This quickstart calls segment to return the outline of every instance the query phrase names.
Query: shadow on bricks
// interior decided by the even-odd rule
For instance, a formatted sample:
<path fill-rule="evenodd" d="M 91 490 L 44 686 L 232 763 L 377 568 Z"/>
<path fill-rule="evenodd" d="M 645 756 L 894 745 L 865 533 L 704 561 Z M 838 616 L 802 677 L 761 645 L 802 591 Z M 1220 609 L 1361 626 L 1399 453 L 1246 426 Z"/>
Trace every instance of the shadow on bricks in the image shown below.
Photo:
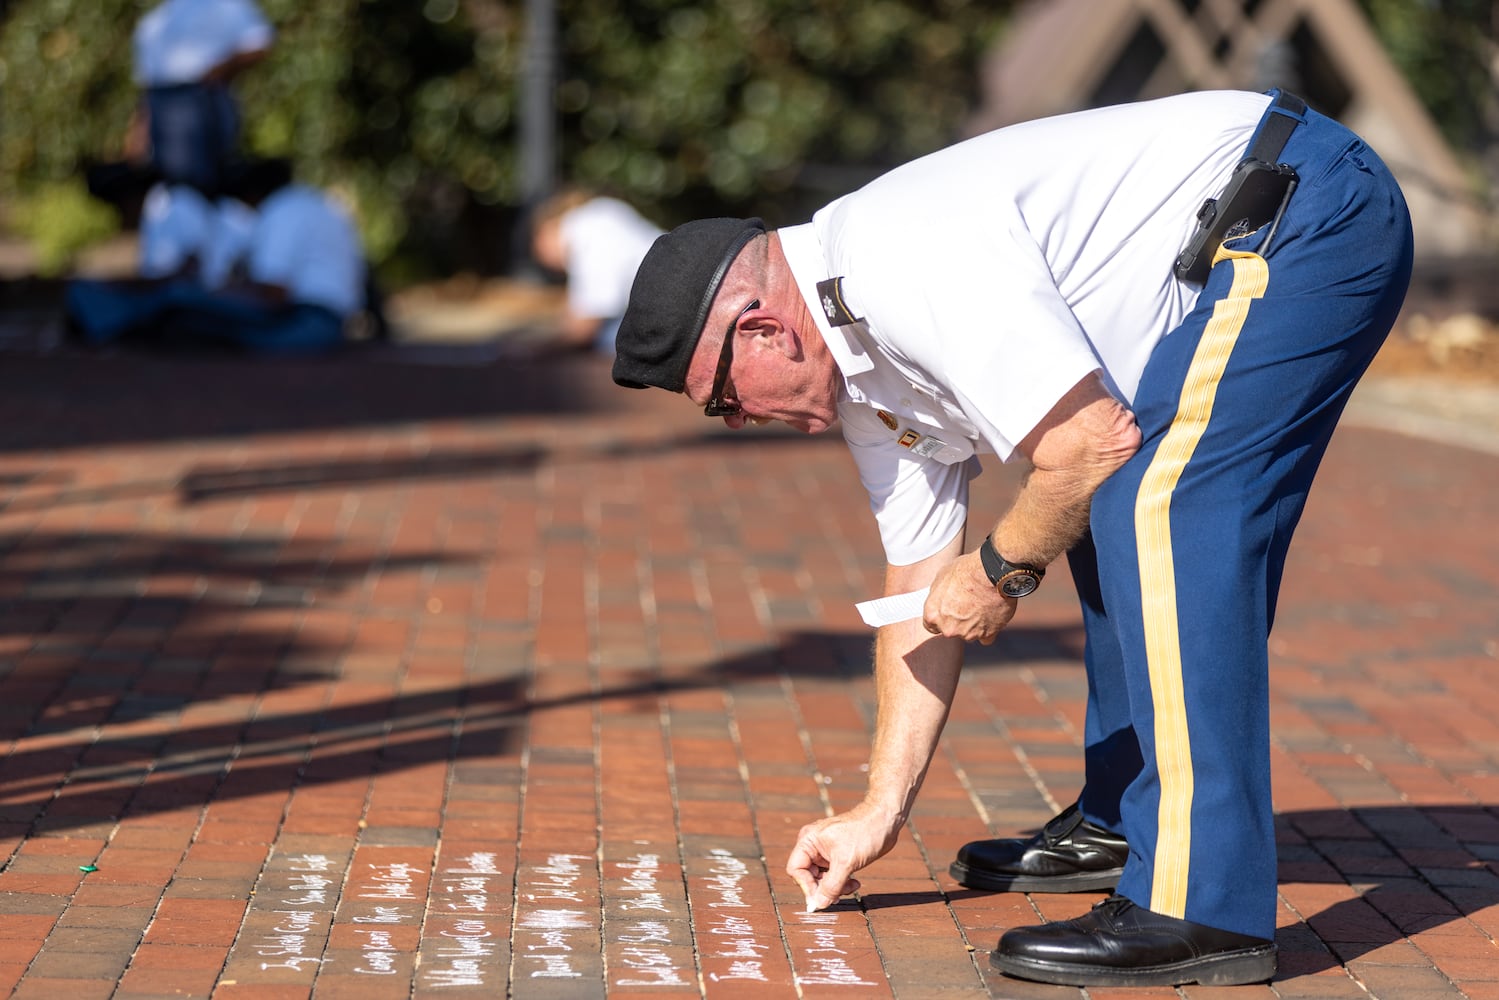
<path fill-rule="evenodd" d="M 1481 947 L 1474 957 L 1491 947 L 1492 911 L 1499 902 L 1499 876 L 1493 868 L 1499 857 L 1499 814 L 1492 808 L 1467 804 L 1361 807 L 1287 812 L 1277 815 L 1280 896 L 1305 922 L 1279 928 L 1280 978 L 1313 974 L 1367 960 L 1378 963 L 1397 960 L 1372 955 L 1408 939 L 1460 941 L 1464 930 L 1476 930 Z"/>
<path fill-rule="evenodd" d="M 792 631 L 772 646 L 752 648 L 670 679 L 643 672 L 640 679 L 554 697 L 528 697 L 528 675 L 303 711 L 247 713 L 213 725 L 182 725 L 181 715 L 195 700 L 214 701 L 331 681 L 336 673 L 316 668 L 298 669 L 337 652 L 290 637 L 252 630 L 212 637 L 212 621 L 182 620 L 189 609 L 212 620 L 214 605 L 201 601 L 148 604 L 131 612 L 142 627 L 153 623 L 198 630 L 217 651 L 208 657 L 163 658 L 148 648 L 118 648 L 73 656 L 64 637 L 46 671 L 14 671 L 0 679 L 2 701 L 32 719 L 16 733 L 24 742 L 0 763 L 0 782 L 5 788 L 0 821 L 18 832 L 50 833 L 271 793 L 292 794 L 321 784 L 465 758 L 466 753 L 519 755 L 527 742 L 526 720 L 534 713 L 589 705 L 625 707 L 676 694 L 779 679 L 853 681 L 867 675 L 870 637 L 863 633 Z M 1016 628 L 1006 634 L 1005 668 L 1019 668 L 1032 658 L 1053 659 L 1081 637 L 1064 630 Z M 77 566 L 80 580 L 103 578 L 102 567 Z M 129 560 L 112 568 L 128 576 Z M 293 577 L 297 561 L 282 566 Z"/>
<path fill-rule="evenodd" d="M 0 424 L 0 451 L 251 434 L 270 434 L 435 420 L 579 414 L 610 407 L 619 392 L 595 358 L 581 358 L 543 364 L 512 363 L 452 367 L 381 362 L 378 354 L 363 354 L 311 360 L 76 355 L 39 358 L 10 355 L 0 367 L 0 395 L 7 411 L 27 418 Z"/>

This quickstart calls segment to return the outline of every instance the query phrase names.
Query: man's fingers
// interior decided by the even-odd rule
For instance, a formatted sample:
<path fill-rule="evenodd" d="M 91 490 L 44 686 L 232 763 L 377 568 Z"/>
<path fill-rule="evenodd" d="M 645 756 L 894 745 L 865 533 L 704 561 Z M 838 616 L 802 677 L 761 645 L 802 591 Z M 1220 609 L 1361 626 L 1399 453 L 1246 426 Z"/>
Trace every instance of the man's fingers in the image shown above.
<path fill-rule="evenodd" d="M 836 903 L 841 897 L 857 893 L 863 884 L 855 878 L 846 878 L 840 883 L 836 883 L 825 875 L 817 890 L 806 895 L 807 913 L 813 913 Z M 829 887 L 839 885 L 836 890 Z"/>
<path fill-rule="evenodd" d="M 818 888 L 818 881 L 827 868 L 829 862 L 804 838 L 798 841 L 788 859 L 786 870 L 802 890 L 810 911 Z"/>
<path fill-rule="evenodd" d="M 857 885 L 851 877 L 852 873 L 848 867 L 842 866 L 835 868 L 830 866 L 821 876 L 817 893 L 820 903 L 815 907 L 810 906 L 813 900 L 809 899 L 809 912 L 831 905 L 844 895 L 851 891 L 848 886 L 852 884 Z"/>
<path fill-rule="evenodd" d="M 805 899 L 810 900 L 811 896 L 817 891 L 817 882 L 811 873 L 804 869 L 788 870 L 789 874 L 802 890 Z"/>

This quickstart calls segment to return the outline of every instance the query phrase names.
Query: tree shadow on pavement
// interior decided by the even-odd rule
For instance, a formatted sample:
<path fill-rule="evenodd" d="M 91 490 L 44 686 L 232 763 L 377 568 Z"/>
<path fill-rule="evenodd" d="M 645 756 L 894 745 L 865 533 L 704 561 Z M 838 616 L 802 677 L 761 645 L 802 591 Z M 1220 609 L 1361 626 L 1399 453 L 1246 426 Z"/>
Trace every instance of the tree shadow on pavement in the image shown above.
<path fill-rule="evenodd" d="M 179 475 L 78 484 L 68 471 L 39 465 L 34 470 L 18 465 L 0 476 L 0 513 L 10 514 L 53 510 L 68 507 L 173 496 L 184 505 L 274 494 L 356 489 L 370 486 L 527 475 L 548 461 L 625 460 L 700 449 L 709 451 L 803 442 L 805 437 L 788 433 L 741 434 L 709 431 L 647 441 L 602 440 L 541 446 L 527 442 L 506 445 L 422 448 L 418 454 L 401 455 L 384 452 L 366 457 L 341 457 L 312 461 L 255 463 L 195 463 Z"/>
<path fill-rule="evenodd" d="M 1378 806 L 1284 812 L 1277 816 L 1281 896 L 1303 916 L 1304 923 L 1280 930 L 1280 978 L 1311 974 L 1365 959 L 1403 965 L 1402 959 L 1374 959 L 1375 952 L 1424 932 L 1432 932 L 1455 944 L 1462 940 L 1460 924 L 1468 923 L 1470 944 L 1483 947 L 1471 957 L 1478 961 L 1499 928 L 1499 809 L 1471 804 Z"/>
<path fill-rule="evenodd" d="M 1447 969 L 1459 956 L 1469 955 L 1476 968 L 1492 962 L 1492 942 L 1499 927 L 1499 808 L 1470 804 L 1355 807 L 1278 813 L 1279 895 L 1302 919 L 1276 932 L 1280 951 L 1275 983 L 1346 967 L 1362 980 L 1379 973 L 1370 966 Z M 881 892 L 873 885 L 859 900 L 865 910 L 877 910 L 967 900 L 994 895 L 980 890 Z M 1422 956 L 1388 950 L 1406 942 L 1423 952 Z M 1415 995 L 1408 981 L 1403 990 L 1380 995 Z M 1016 830 L 1014 836 L 1028 836 L 1036 830 Z"/>
<path fill-rule="evenodd" d="M 304 360 L 83 355 L 62 357 L 8 357 L 0 369 L 0 452 L 277 433 L 468 418 L 601 412 L 632 404 L 631 395 L 611 383 L 607 366 L 595 358 L 564 359 L 542 363 L 510 362 L 473 366 L 380 363 L 361 357 Z"/>
<path fill-rule="evenodd" d="M 378 360 L 367 356 L 307 360 L 84 355 L 40 358 L 15 354 L 0 365 L 0 453 L 190 439 L 225 438 L 437 422 L 507 418 L 565 418 L 638 413 L 671 415 L 671 426 L 687 429 L 687 436 L 719 444 L 804 437 L 796 432 L 732 434 L 718 421 L 690 420 L 691 409 L 671 393 L 624 390 L 612 382 L 608 358 L 588 355 L 458 366 Z"/>
<path fill-rule="evenodd" d="M 175 717 L 190 704 L 335 681 L 335 671 L 299 671 L 295 665 L 335 658 L 346 650 L 310 642 L 293 631 L 268 631 L 244 640 L 219 636 L 229 646 L 217 653 L 183 651 L 175 658 L 145 649 L 104 659 L 108 673 L 100 676 L 96 656 L 69 656 L 0 675 L 0 703 L 18 706 L 3 734 L 18 741 L 0 766 L 0 824 L 15 832 L 56 832 L 160 811 L 214 803 L 481 754 L 520 757 L 532 714 L 586 704 L 613 704 L 652 718 L 660 716 L 660 700 L 677 693 L 741 687 L 780 679 L 849 681 L 868 677 L 869 635 L 811 630 L 787 633 L 781 641 L 665 675 L 650 668 L 611 670 L 615 682 L 552 697 L 533 698 L 526 671 L 418 693 L 368 699 L 305 711 L 271 712 L 204 725 L 179 725 Z"/>

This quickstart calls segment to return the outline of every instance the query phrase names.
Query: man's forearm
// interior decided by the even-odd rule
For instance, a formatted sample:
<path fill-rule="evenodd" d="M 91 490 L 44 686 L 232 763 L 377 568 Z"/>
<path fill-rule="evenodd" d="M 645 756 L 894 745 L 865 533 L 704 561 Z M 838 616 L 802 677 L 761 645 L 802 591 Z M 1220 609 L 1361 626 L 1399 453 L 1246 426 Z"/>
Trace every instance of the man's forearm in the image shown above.
<path fill-rule="evenodd" d="M 962 664 L 964 644 L 958 639 L 934 637 L 925 630 L 921 617 L 881 627 L 876 637 L 874 668 L 878 705 L 875 734 L 871 751 L 869 787 L 865 802 L 903 822 L 919 788 L 947 718 Z M 884 591 L 888 595 L 912 591 L 930 584 L 938 571 L 961 553 L 964 537 L 961 531 L 937 553 L 917 564 L 887 569 Z"/>
<path fill-rule="evenodd" d="M 875 646 L 875 676 L 878 704 L 876 730 L 871 751 L 867 802 L 898 821 L 905 820 L 926 772 L 947 717 L 961 668 L 963 648 L 961 640 L 930 636 L 919 618 L 881 627 Z"/>
<path fill-rule="evenodd" d="M 1074 546 L 1088 529 L 1092 494 L 1099 484 L 1032 469 L 1011 505 L 995 525 L 992 534 L 994 548 L 1005 558 L 1012 562 L 1046 566 Z"/>
<path fill-rule="evenodd" d="M 1011 561 L 1045 566 L 1073 547 L 1088 529 L 1092 497 L 1100 485 L 1133 455 L 1140 445 L 1140 432 L 1131 412 L 1111 396 L 1095 374 L 1081 381 L 1021 444 L 1020 449 L 1031 461 L 1033 466 L 1011 506 L 995 526 L 992 535 L 997 552 Z"/>

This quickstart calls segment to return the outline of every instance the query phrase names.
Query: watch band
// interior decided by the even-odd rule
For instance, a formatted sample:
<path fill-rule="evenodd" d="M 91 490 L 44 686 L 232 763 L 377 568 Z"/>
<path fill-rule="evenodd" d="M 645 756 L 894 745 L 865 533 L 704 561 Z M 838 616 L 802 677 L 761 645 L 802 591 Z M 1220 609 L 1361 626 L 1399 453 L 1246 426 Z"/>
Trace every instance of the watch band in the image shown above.
<path fill-rule="evenodd" d="M 998 553 L 993 544 L 991 536 L 986 537 L 979 549 L 980 559 L 987 577 L 999 592 L 1006 596 L 1016 598 L 1029 595 L 1038 587 L 1045 574 L 1044 568 L 1026 564 L 1011 563 Z"/>

